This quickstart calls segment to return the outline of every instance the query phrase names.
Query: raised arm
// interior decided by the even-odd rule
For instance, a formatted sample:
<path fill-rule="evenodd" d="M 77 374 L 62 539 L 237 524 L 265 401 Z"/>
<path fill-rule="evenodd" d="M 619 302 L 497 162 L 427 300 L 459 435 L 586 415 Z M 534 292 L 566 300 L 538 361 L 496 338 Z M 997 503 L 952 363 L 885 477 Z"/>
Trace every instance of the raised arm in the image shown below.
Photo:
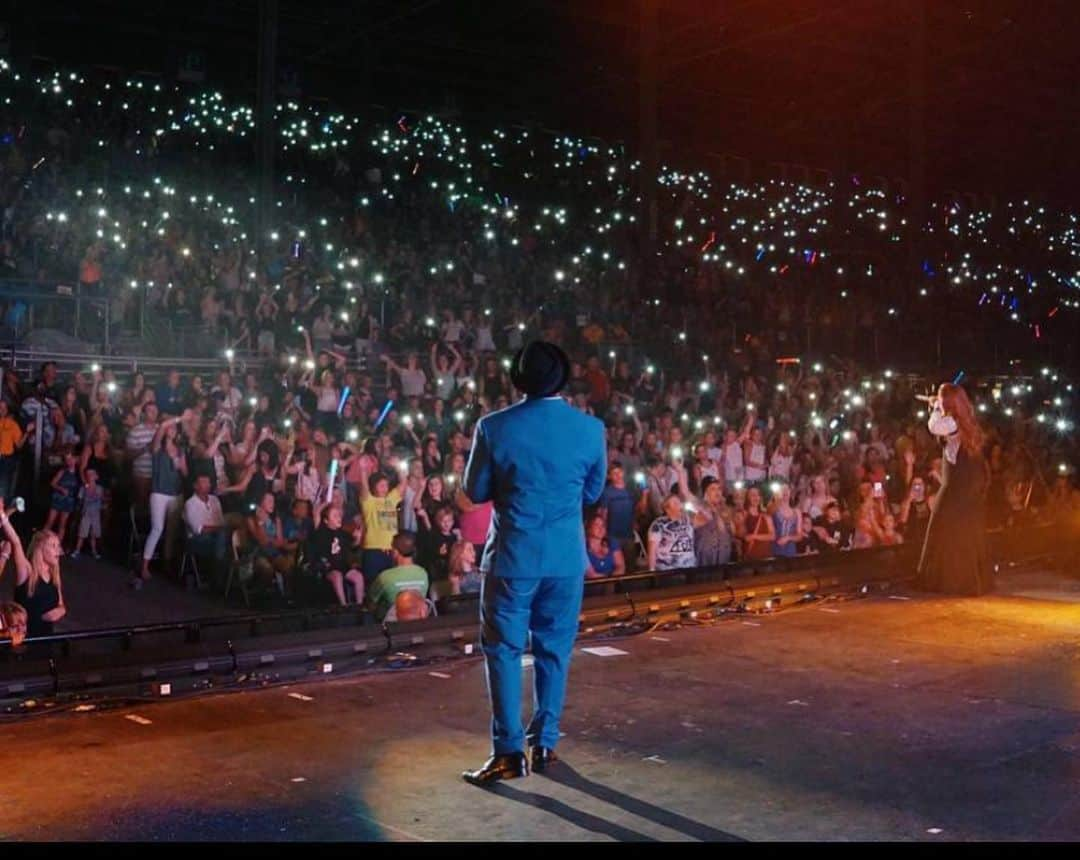
<path fill-rule="evenodd" d="M 170 417 L 161 422 L 158 426 L 156 430 L 150 445 L 150 451 L 155 454 L 161 449 L 163 441 L 164 434 L 168 426 L 173 425 L 178 423 L 180 419 L 177 417 Z"/>
<path fill-rule="evenodd" d="M 755 417 L 755 410 L 751 409 L 747 409 L 747 414 L 737 440 L 742 445 L 749 437 L 750 433 Z"/>
<path fill-rule="evenodd" d="M 254 476 L 256 470 L 254 466 L 250 466 L 246 471 L 238 483 L 222 488 L 218 488 L 218 495 L 222 495 L 230 493 L 242 493 L 246 491 Z"/>
<path fill-rule="evenodd" d="M 402 369 L 391 357 L 390 355 L 383 353 L 385 354 L 380 355 L 380 359 L 387 365 L 388 370 L 399 373 Z"/>
<path fill-rule="evenodd" d="M 936 436 L 945 437 L 955 434 L 958 429 L 955 419 L 945 414 L 940 399 L 936 399 L 933 404 L 933 408 L 928 419 L 927 425 L 930 433 Z"/>
<path fill-rule="evenodd" d="M 453 356 L 453 360 L 448 370 L 448 373 L 453 376 L 457 375 L 461 369 L 464 363 L 461 353 L 457 350 L 453 343 L 448 343 L 447 347 Z M 433 372 L 437 377 L 437 372 L 433 371 Z"/>
<path fill-rule="evenodd" d="M 28 570 L 29 562 L 25 554 L 22 543 L 5 510 L 2 497 L 0 499 L 0 527 L 7 539 L 15 562 L 16 574 L 17 579 L 20 571 Z"/>
<path fill-rule="evenodd" d="M 683 501 L 691 504 L 699 512 L 704 510 L 705 506 L 703 502 L 691 493 L 688 484 L 687 475 L 687 471 L 684 465 L 680 462 L 674 466 L 677 476 L 677 489 L 680 497 Z"/>
<path fill-rule="evenodd" d="M 230 432 L 228 426 L 223 426 L 216 435 L 210 447 L 206 450 L 205 455 L 207 458 L 211 459 L 215 457 L 221 444 L 225 437 Z"/>
<path fill-rule="evenodd" d="M 366 500 L 370 495 L 369 481 L 371 472 L 366 459 L 361 458 L 359 467 L 360 479 L 358 489 L 358 493 L 361 501 Z"/>
<path fill-rule="evenodd" d="M 313 507 L 313 523 L 315 530 L 320 527 L 324 511 L 329 507 L 329 503 L 320 495 L 321 500 Z"/>

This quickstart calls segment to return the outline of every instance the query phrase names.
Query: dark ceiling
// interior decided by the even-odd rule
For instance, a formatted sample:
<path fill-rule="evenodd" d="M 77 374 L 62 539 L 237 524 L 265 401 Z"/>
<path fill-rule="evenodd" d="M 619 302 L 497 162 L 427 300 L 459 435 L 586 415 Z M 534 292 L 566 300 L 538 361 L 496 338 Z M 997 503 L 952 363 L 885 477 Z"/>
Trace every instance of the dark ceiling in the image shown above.
<path fill-rule="evenodd" d="M 718 152 L 833 169 L 906 176 L 911 162 L 913 73 L 923 68 L 926 169 L 931 187 L 1008 193 L 1029 190 L 1070 194 L 1080 184 L 1077 76 L 1080 3 L 1075 0 L 713 0 L 657 0 L 659 132 L 667 152 Z M 633 141 L 637 127 L 641 0 L 370 0 L 318 3 L 280 0 L 280 60 L 307 96 L 424 110 L 455 107 L 474 117 L 541 121 L 559 129 Z M 185 52 L 203 51 L 211 83 L 236 90 L 254 87 L 258 0 L 190 0 L 184 3 L 12 0 L 6 4 L 12 55 L 72 64 L 97 63 L 172 76 Z M 925 50 L 920 55 L 917 19 L 920 2 L 925 10 Z"/>

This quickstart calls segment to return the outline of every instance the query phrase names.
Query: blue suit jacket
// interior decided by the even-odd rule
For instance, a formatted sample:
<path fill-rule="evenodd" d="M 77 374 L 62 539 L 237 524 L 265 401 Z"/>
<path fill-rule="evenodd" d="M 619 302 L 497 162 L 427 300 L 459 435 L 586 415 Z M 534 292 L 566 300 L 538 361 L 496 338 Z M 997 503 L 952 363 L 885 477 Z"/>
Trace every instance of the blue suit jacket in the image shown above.
<path fill-rule="evenodd" d="M 494 501 L 494 511 L 480 570 L 505 578 L 582 577 L 587 566 L 582 506 L 597 502 L 606 481 L 606 446 L 604 424 L 557 398 L 528 398 L 510 407 L 483 417 L 477 424 L 464 479 L 464 490 L 473 502 Z"/>

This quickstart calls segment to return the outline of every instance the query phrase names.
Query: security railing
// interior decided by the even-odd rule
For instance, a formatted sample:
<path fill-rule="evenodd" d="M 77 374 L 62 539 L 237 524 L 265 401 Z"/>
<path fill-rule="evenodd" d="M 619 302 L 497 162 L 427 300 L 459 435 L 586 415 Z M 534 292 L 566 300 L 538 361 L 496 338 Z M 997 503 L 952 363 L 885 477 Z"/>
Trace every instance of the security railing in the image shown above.
<path fill-rule="evenodd" d="M 4 307 L 0 335 L 16 341 L 35 329 L 52 328 L 75 339 L 99 344 L 104 352 L 109 352 L 115 328 L 109 300 L 105 294 L 85 295 L 78 284 L 12 279 L 0 279 L 0 302 Z"/>

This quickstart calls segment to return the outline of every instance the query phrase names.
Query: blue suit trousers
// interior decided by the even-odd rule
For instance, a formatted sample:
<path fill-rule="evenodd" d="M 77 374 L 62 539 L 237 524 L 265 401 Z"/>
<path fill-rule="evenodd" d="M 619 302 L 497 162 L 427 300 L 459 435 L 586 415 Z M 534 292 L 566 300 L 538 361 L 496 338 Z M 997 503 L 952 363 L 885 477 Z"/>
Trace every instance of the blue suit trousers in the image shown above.
<path fill-rule="evenodd" d="M 481 642 L 486 661 L 487 681 L 493 716 L 491 730 L 494 755 L 524 751 L 526 742 L 555 749 L 559 739 L 559 723 L 564 703 L 570 661 L 578 629 L 584 586 L 582 577 L 500 578 L 489 572 L 483 579 L 481 601 Z M 534 694 L 534 712 L 527 731 L 522 726 L 522 657 L 529 642 L 530 632 L 533 658 Z"/>

